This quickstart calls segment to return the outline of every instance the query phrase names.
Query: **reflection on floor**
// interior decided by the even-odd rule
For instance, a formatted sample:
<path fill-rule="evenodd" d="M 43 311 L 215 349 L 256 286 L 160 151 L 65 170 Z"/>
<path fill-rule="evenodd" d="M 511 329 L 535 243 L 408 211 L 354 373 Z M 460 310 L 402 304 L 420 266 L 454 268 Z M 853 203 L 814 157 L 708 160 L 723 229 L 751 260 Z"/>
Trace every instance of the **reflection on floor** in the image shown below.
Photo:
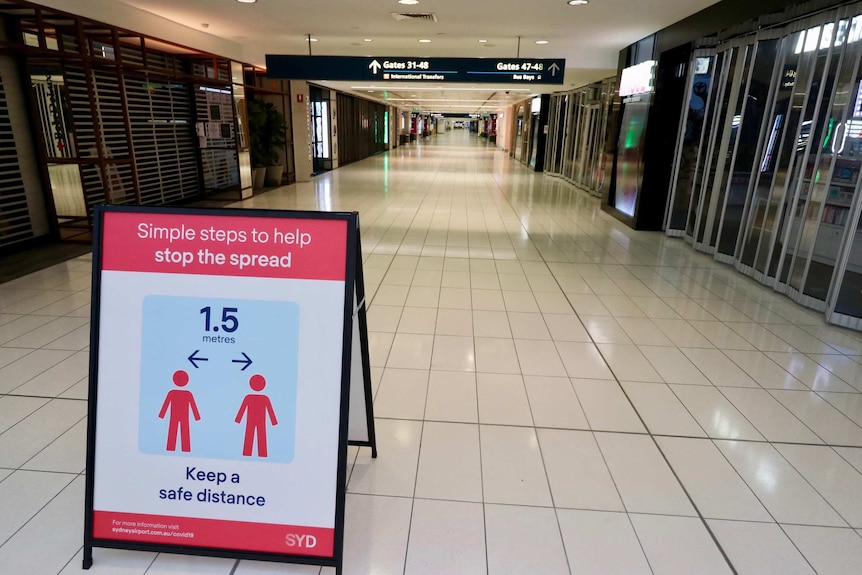
<path fill-rule="evenodd" d="M 51 266 L 59 264 L 81 255 L 89 253 L 91 249 L 88 243 L 54 243 L 34 247 L 18 252 L 0 257 L 0 284 L 4 283 Z"/>
<path fill-rule="evenodd" d="M 601 212 L 595 199 L 555 179 L 532 173 L 462 130 L 332 171 L 308 183 L 286 187 L 244 201 L 242 207 L 358 210 L 361 215 L 380 458 L 373 462 L 366 450 L 351 449 L 346 518 L 345 574 L 428 574 L 858 574 L 862 556 L 862 336 L 824 324 L 822 318 L 676 240 L 654 233 L 634 232 Z M 86 256 L 0 285 L 0 572 L 68 575 L 80 571 L 89 315 L 89 262 Z M 155 574 L 202 573 L 220 574 L 319 573 L 317 568 L 273 566 L 254 562 L 96 549 L 94 573 Z"/>

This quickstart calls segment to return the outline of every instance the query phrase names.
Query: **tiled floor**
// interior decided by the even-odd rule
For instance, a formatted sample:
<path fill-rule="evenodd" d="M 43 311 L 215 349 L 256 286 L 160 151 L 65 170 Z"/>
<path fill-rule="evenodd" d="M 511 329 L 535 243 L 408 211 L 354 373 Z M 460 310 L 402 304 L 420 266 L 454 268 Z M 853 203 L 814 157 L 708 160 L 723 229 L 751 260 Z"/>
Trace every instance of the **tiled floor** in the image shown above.
<path fill-rule="evenodd" d="M 675 240 L 626 228 L 600 211 L 596 200 L 555 179 L 537 175 L 459 130 L 422 145 L 413 145 L 244 202 L 246 207 L 357 210 L 361 214 L 380 458 L 372 461 L 367 450 L 352 449 L 347 501 L 345 574 L 510 574 L 635 575 L 788 574 L 859 575 L 862 560 L 862 334 L 833 328 L 812 313 Z M 82 535 L 90 260 L 84 256 L 0 286 L 0 573 L 18 575 L 79 573 Z M 96 549 L 94 573 L 135 575 L 317 573 L 314 568 Z"/>

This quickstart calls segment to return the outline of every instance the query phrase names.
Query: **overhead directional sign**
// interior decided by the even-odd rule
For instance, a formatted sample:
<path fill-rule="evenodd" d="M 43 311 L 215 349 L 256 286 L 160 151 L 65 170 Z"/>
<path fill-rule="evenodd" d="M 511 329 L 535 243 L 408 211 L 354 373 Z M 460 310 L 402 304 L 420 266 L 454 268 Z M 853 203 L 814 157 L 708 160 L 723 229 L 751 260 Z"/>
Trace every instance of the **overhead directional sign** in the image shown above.
<path fill-rule="evenodd" d="M 478 58 L 361 57 L 266 55 L 267 77 L 300 80 L 378 81 L 400 82 L 477 83 L 563 84 L 566 59 Z"/>

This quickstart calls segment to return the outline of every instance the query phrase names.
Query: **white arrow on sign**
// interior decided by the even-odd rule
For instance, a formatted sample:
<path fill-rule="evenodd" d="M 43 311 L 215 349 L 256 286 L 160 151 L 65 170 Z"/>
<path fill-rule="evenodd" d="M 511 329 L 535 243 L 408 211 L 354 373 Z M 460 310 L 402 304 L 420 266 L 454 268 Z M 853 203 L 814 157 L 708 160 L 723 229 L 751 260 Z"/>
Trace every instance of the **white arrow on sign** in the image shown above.
<path fill-rule="evenodd" d="M 377 74 L 381 68 L 381 64 L 375 59 L 370 64 L 368 68 L 372 70 L 373 74 Z"/>
<path fill-rule="evenodd" d="M 549 67 L 549 71 L 551 71 L 553 77 L 554 76 L 555 76 L 557 71 L 559 70 L 559 66 L 555 63 L 551 63 L 553 64 Z"/>

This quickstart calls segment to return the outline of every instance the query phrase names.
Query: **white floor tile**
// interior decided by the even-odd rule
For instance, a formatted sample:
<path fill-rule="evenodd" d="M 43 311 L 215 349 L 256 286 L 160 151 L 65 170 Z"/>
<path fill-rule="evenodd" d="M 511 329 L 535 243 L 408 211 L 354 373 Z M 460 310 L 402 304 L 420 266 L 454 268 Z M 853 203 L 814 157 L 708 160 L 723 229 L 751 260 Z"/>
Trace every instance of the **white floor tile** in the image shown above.
<path fill-rule="evenodd" d="M 845 520 L 854 528 L 862 528 L 862 500 L 857 496 L 862 490 L 862 473 L 856 470 L 833 450 L 825 446 L 777 445 L 776 448 L 790 463 Z"/>
<path fill-rule="evenodd" d="M 471 503 L 417 499 L 414 504 L 407 551 L 405 572 L 414 575 L 434 575 L 444 573 L 455 575 L 473 575 L 486 572 L 485 532 L 483 506 L 477 503 Z"/>
<path fill-rule="evenodd" d="M 368 331 L 396 332 L 403 308 L 398 306 L 374 305 L 369 307 L 367 314 L 368 324 Z"/>
<path fill-rule="evenodd" d="M 90 356 L 89 352 L 78 352 L 63 360 L 15 389 L 16 394 L 33 396 L 50 397 L 55 397 L 88 375 Z"/>
<path fill-rule="evenodd" d="M 508 312 L 508 316 L 513 338 L 517 340 L 550 340 L 552 339 L 545 323 L 545 320 L 542 314 L 534 313 Z"/>
<path fill-rule="evenodd" d="M 365 575 L 369 573 L 403 573 L 412 507 L 412 500 L 406 498 L 384 497 L 348 494 L 346 499 L 344 557 L 344 574 Z"/>
<path fill-rule="evenodd" d="M 211 557 L 169 554 L 163 554 L 158 555 L 147 570 L 147 575 L 182 575 L 188 573 L 207 575 L 230 575 L 236 560 Z"/>
<path fill-rule="evenodd" d="M 857 446 L 862 446 L 862 429 L 856 424 L 818 395 L 812 392 L 773 390 L 771 394 L 824 441 L 830 444 Z"/>
<path fill-rule="evenodd" d="M 436 335 L 461 336 L 473 337 L 473 322 L 472 311 L 466 310 L 444 309 L 442 308 L 437 311 L 436 331 Z"/>
<path fill-rule="evenodd" d="M 784 529 L 793 542 L 800 550 L 818 574 L 829 575 L 856 575 L 859 571 L 859 567 L 862 563 L 862 538 L 852 530 L 798 525 L 784 525 Z"/>
<path fill-rule="evenodd" d="M 0 498 L 3 502 L 3 512 L 0 518 L 0 546 L 23 526 L 45 505 L 73 481 L 74 475 L 59 473 L 42 473 L 33 471 L 17 470 L 0 482 Z"/>
<path fill-rule="evenodd" d="M 422 429 L 422 423 L 413 421 L 399 421 L 378 419 L 374 422 L 378 449 L 378 458 L 372 459 L 369 450 L 361 450 L 359 454 L 348 484 L 348 493 L 411 497 L 414 491 Z"/>
<path fill-rule="evenodd" d="M 400 333 L 419 334 L 435 334 L 437 310 L 434 308 L 404 307 L 401 316 L 397 331 Z"/>
<path fill-rule="evenodd" d="M 23 384 L 71 356 L 73 352 L 67 351 L 41 350 L 35 350 L 0 369 L 0 393 L 9 393 Z"/>
<path fill-rule="evenodd" d="M 715 346 L 722 349 L 731 350 L 752 350 L 756 348 L 752 345 L 741 336 L 727 326 L 725 323 L 717 321 L 704 321 L 692 320 L 688 323 L 696 329 Z"/>
<path fill-rule="evenodd" d="M 787 353 L 772 352 L 765 354 L 800 381 L 815 391 L 848 392 L 853 392 L 858 390 L 842 379 L 807 356 L 800 353 Z"/>
<path fill-rule="evenodd" d="M 598 344 L 597 346 L 604 359 L 612 371 L 617 380 L 649 382 L 662 382 L 663 380 L 640 351 L 636 345 L 609 344 Z"/>
<path fill-rule="evenodd" d="M 144 552 L 103 548 L 94 548 L 93 553 L 93 564 L 86 574 L 91 575 L 144 575 L 158 554 L 151 552 Z M 82 572 L 83 550 L 80 550 L 59 574 L 62 575 L 78 575 Z"/>
<path fill-rule="evenodd" d="M 483 425 L 480 429 L 482 470 L 485 502 L 517 505 L 552 506 L 549 487 L 536 434 L 534 429 Z"/>
<path fill-rule="evenodd" d="M 473 328 L 475 337 L 489 337 L 493 338 L 512 337 L 508 316 L 506 312 L 498 311 L 491 311 L 477 310 L 473 312 Z"/>
<path fill-rule="evenodd" d="M 835 526 L 848 526 L 845 522 L 811 486 L 772 446 L 768 444 L 720 440 L 716 444 L 777 522 L 814 525 Z"/>
<path fill-rule="evenodd" d="M 585 315 L 581 312 L 578 312 L 583 322 L 586 329 L 594 341 L 599 344 L 605 343 L 628 344 L 633 343 L 626 332 L 615 318 L 589 315 Z"/>
<path fill-rule="evenodd" d="M 0 434 L 27 417 L 49 401 L 47 398 L 24 397 L 18 396 L 0 396 Z"/>
<path fill-rule="evenodd" d="M 589 429 L 589 425 L 584 414 L 571 382 L 568 378 L 533 376 L 525 376 L 524 380 L 534 423 L 538 427 L 543 427 L 569 429 Z"/>
<path fill-rule="evenodd" d="M 476 371 L 488 373 L 520 374 L 521 372 L 513 340 L 509 339 L 477 337 L 474 340 Z"/>
<path fill-rule="evenodd" d="M 86 418 L 80 421 L 59 437 L 28 461 L 22 465 L 23 469 L 43 471 L 70 473 L 80 473 L 85 472 L 87 439 L 87 423 Z"/>
<path fill-rule="evenodd" d="M 442 309 L 458 309 L 467 310 L 472 309 L 472 296 L 469 287 L 442 287 L 440 291 L 439 307 Z"/>
<path fill-rule="evenodd" d="M 625 511 L 620 497 L 594 436 L 591 432 L 539 429 L 538 434 L 545 466 L 553 497 L 554 505 L 559 508 L 587 509 L 613 511 Z"/>
<path fill-rule="evenodd" d="M 477 384 L 479 416 L 479 422 L 485 424 L 528 426 L 533 425 L 529 402 L 522 376 L 517 375 L 478 373 L 477 378 Z"/>
<path fill-rule="evenodd" d="M 81 547 L 83 538 L 84 478 L 79 476 L 70 483 L 19 530 L 0 547 L 0 563 L 4 572 L 12 574 L 22 573 L 59 573 Z"/>
<path fill-rule="evenodd" d="M 718 349 L 682 348 L 681 350 L 696 367 L 715 385 L 721 387 L 746 387 L 759 388 L 758 384 Z"/>
<path fill-rule="evenodd" d="M 670 387 L 708 436 L 712 438 L 761 440 L 765 439 L 751 423 L 716 387 L 708 386 L 671 385 Z"/>
<path fill-rule="evenodd" d="M 675 345 L 679 347 L 698 348 L 714 348 L 713 344 L 701 334 L 684 319 L 654 319 L 653 321 L 667 338 Z M 674 307 L 674 310 L 683 313 L 685 312 Z M 674 306 L 678 304 L 668 302 L 668 305 Z"/>
<path fill-rule="evenodd" d="M 759 575 L 767 573 L 779 573 L 783 575 L 815 575 L 815 573 L 802 555 L 779 526 L 773 523 L 752 523 L 735 521 L 709 520 L 709 525 L 739 575 Z"/>
<path fill-rule="evenodd" d="M 736 471 L 710 440 L 682 438 L 661 437 L 656 439 L 662 451 L 700 512 L 706 518 L 769 522 L 771 517 Z"/>
<path fill-rule="evenodd" d="M 516 339 L 515 344 L 522 373 L 526 375 L 551 376 L 564 376 L 568 374 L 552 341 L 524 340 Z"/>
<path fill-rule="evenodd" d="M 574 378 L 595 379 L 604 379 L 613 380 L 614 376 L 595 344 L 575 342 L 557 342 L 556 347 L 569 376 Z"/>
<path fill-rule="evenodd" d="M 585 342 L 590 342 L 591 338 L 581 322 L 578 316 L 574 315 L 556 314 L 543 314 L 544 319 L 552 338 L 556 341 Z"/>
<path fill-rule="evenodd" d="M 431 370 L 425 412 L 425 419 L 431 421 L 442 421 L 472 423 L 478 423 L 478 411 L 476 377 L 474 373 L 464 373 L 437 371 Z"/>
<path fill-rule="evenodd" d="M 395 335 L 394 333 L 369 331 L 368 335 L 369 341 L 369 357 L 371 366 L 376 367 L 385 367 Z"/>
<path fill-rule="evenodd" d="M 649 513 L 694 516 L 695 511 L 661 454 L 649 436 L 613 433 L 596 433 L 596 438 L 627 511 L 631 513 Z"/>
<path fill-rule="evenodd" d="M 586 418 L 592 430 L 642 433 L 646 431 L 631 404 L 622 391 L 621 387 L 614 381 L 580 379 L 573 379 L 572 382 Z"/>
<path fill-rule="evenodd" d="M 775 334 L 759 324 L 753 323 L 730 322 L 725 324 L 731 329 L 744 338 L 756 349 L 763 352 L 791 352 L 795 351 L 793 347 Z"/>
<path fill-rule="evenodd" d="M 482 502 L 482 470 L 480 462 L 479 429 L 478 425 L 426 422 L 423 429 L 415 496 L 421 498 Z"/>
<path fill-rule="evenodd" d="M 572 575 L 594 575 L 600 573 L 604 575 L 651 575 L 652 572 L 628 516 L 624 513 L 617 513 L 593 511 L 582 511 L 559 509 L 557 513 Z"/>
<path fill-rule="evenodd" d="M 476 371 L 476 356 L 472 337 L 437 335 L 434 339 L 434 345 L 431 364 L 431 369 L 449 371 Z"/>
<path fill-rule="evenodd" d="M 703 524 L 699 519 L 682 517 L 672 517 L 652 515 L 631 515 L 632 522 L 654 574 L 659 575 L 690 575 L 694 573 L 701 575 L 729 575 L 733 573 Z"/>
<path fill-rule="evenodd" d="M 822 443 L 821 439 L 806 426 L 767 391 L 760 389 L 724 388 L 721 391 L 730 401 L 755 427 L 767 440 L 774 441 L 808 443 Z"/>
<path fill-rule="evenodd" d="M 381 382 L 374 400 L 374 415 L 380 418 L 421 420 L 424 416 L 428 384 L 429 372 L 424 370 L 415 370 L 388 368 L 384 372 Z"/>
<path fill-rule="evenodd" d="M 0 435 L 0 467 L 9 467 L 14 468 L 23 464 L 80 421 L 86 416 L 87 407 L 85 402 L 73 400 L 66 400 L 54 399 Z"/>
<path fill-rule="evenodd" d="M 386 367 L 412 369 L 430 369 L 434 335 L 423 335 L 399 333 L 395 335 L 386 365 Z"/>
<path fill-rule="evenodd" d="M 667 383 L 671 383 L 691 385 L 713 385 L 691 362 L 680 350 L 674 347 L 650 346 L 639 345 L 639 349 L 662 379 Z"/>
<path fill-rule="evenodd" d="M 570 575 L 556 514 L 553 509 L 514 506 L 485 505 L 485 524 L 487 547 L 488 575 L 521 575 L 525 573 L 539 573 L 551 575 Z"/>
<path fill-rule="evenodd" d="M 705 433 L 672 391 L 666 384 L 634 382 L 620 382 L 623 388 L 650 432 L 659 435 L 668 435 L 694 437 L 706 437 Z"/>

